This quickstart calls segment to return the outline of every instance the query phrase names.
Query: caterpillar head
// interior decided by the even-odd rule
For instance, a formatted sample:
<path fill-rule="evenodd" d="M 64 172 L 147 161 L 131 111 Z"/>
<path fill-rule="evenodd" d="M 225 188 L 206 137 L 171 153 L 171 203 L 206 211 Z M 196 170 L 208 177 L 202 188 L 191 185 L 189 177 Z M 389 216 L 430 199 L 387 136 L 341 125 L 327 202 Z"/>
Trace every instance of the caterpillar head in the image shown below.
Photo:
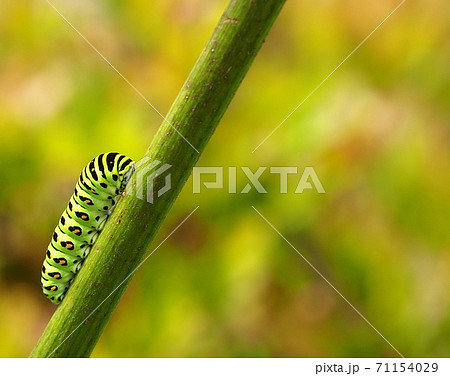
<path fill-rule="evenodd" d="M 119 170 L 120 180 L 121 178 L 121 184 L 119 189 L 120 193 L 124 191 L 135 170 L 135 162 L 130 160 L 131 162 L 124 167 Z"/>

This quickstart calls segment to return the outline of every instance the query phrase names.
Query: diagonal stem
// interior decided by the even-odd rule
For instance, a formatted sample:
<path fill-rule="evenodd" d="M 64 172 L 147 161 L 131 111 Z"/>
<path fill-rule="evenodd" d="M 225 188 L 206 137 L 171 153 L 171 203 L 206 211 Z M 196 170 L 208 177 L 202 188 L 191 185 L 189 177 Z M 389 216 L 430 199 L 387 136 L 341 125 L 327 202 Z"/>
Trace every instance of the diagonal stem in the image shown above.
<path fill-rule="evenodd" d="M 120 201 L 94 246 L 91 253 L 65 298 L 52 317 L 30 357 L 86 357 L 90 355 L 108 321 L 131 279 L 124 280 L 141 262 L 155 235 L 190 174 L 200 155 L 171 128 L 170 123 L 195 146 L 199 152 L 203 151 L 262 44 L 286 0 L 253 1 L 249 0 L 231 0 L 183 86 L 144 157 L 138 165 L 131 187 L 135 188 L 141 184 L 147 193 L 150 188 L 155 195 L 163 190 L 167 182 L 167 174 L 151 174 L 156 161 L 170 165 L 171 189 L 150 203 L 131 194 L 123 197 Z M 91 313 L 84 325 L 78 325 Z"/>

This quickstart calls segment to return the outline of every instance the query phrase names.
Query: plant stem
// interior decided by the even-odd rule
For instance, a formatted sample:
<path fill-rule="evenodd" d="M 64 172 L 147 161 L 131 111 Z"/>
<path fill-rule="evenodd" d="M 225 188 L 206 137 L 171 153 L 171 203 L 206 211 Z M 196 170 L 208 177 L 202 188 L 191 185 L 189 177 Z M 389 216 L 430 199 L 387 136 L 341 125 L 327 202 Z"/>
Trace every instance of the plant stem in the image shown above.
<path fill-rule="evenodd" d="M 131 184 L 132 188 L 143 184 L 144 194 L 148 185 L 146 179 L 152 173 L 151 163 L 156 160 L 171 165 L 171 189 L 150 203 L 131 195 L 122 197 L 94 246 L 90 254 L 63 301 L 53 315 L 30 357 L 86 357 L 90 355 L 102 332 L 125 290 L 136 268 L 143 259 L 156 233 L 189 176 L 200 155 L 213 133 L 286 0 L 231 0 L 171 108 L 144 157 L 138 165 Z M 165 173 L 153 179 L 153 191 L 157 192 L 165 185 Z M 190 142 L 184 140 L 179 132 Z"/>

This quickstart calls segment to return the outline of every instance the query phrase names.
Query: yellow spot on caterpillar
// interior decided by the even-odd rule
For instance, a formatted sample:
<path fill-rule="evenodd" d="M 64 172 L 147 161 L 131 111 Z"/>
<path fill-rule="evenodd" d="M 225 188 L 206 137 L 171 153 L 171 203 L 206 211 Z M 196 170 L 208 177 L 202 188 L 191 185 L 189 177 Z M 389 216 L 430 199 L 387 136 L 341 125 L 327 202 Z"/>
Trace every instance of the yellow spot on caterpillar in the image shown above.
<path fill-rule="evenodd" d="M 80 233 L 80 229 L 75 229 L 75 231 L 73 231 L 77 234 Z"/>
<path fill-rule="evenodd" d="M 65 260 L 61 260 L 60 263 L 61 265 L 65 265 L 66 263 L 66 261 Z"/>
<path fill-rule="evenodd" d="M 60 274 L 56 274 L 55 277 L 57 279 L 61 278 L 61 275 Z"/>
<path fill-rule="evenodd" d="M 52 286 L 51 289 L 53 291 L 57 290 L 56 289 L 56 286 Z"/>
<path fill-rule="evenodd" d="M 82 215 L 82 219 L 85 219 L 83 220 L 87 219 L 87 216 L 86 215 Z"/>

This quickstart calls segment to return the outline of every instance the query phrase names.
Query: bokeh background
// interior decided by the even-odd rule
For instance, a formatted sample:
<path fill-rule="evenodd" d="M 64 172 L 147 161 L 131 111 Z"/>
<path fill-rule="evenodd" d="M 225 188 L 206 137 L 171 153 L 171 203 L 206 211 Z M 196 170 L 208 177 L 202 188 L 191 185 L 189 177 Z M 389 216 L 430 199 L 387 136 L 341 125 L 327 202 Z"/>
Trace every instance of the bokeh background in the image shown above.
<path fill-rule="evenodd" d="M 225 189 L 193 194 L 190 179 L 155 240 L 154 247 L 197 205 L 201 207 L 147 262 L 135 276 L 92 355 L 98 357 L 211 357 L 354 357 L 397 356 L 390 346 L 348 306 L 250 206 L 254 206 L 347 297 L 402 354 L 415 357 L 450 356 L 450 150 L 449 115 L 450 87 L 449 3 L 444 0 L 409 0 L 301 106 L 261 148 L 250 153 L 400 2 L 392 0 L 296 0 L 287 3 L 202 157 L 198 166 L 299 166 L 313 166 L 326 191 L 325 195 L 312 190 L 293 194 L 300 175 L 289 179 L 289 194 L 279 194 L 279 181 L 266 172 L 261 180 L 270 193 L 228 194 Z M 57 219 L 66 205 L 82 167 L 100 152 L 120 151 L 137 160 L 143 155 L 162 119 L 75 33 L 45 1 L 0 1 L 0 357 L 25 357 L 30 353 L 56 307 L 43 297 L 39 283 L 41 262 Z M 228 2 L 223 0 L 93 1 L 53 0 L 54 4 L 162 113 L 166 113 Z M 247 183 L 242 173 L 238 174 L 238 190 Z"/>

